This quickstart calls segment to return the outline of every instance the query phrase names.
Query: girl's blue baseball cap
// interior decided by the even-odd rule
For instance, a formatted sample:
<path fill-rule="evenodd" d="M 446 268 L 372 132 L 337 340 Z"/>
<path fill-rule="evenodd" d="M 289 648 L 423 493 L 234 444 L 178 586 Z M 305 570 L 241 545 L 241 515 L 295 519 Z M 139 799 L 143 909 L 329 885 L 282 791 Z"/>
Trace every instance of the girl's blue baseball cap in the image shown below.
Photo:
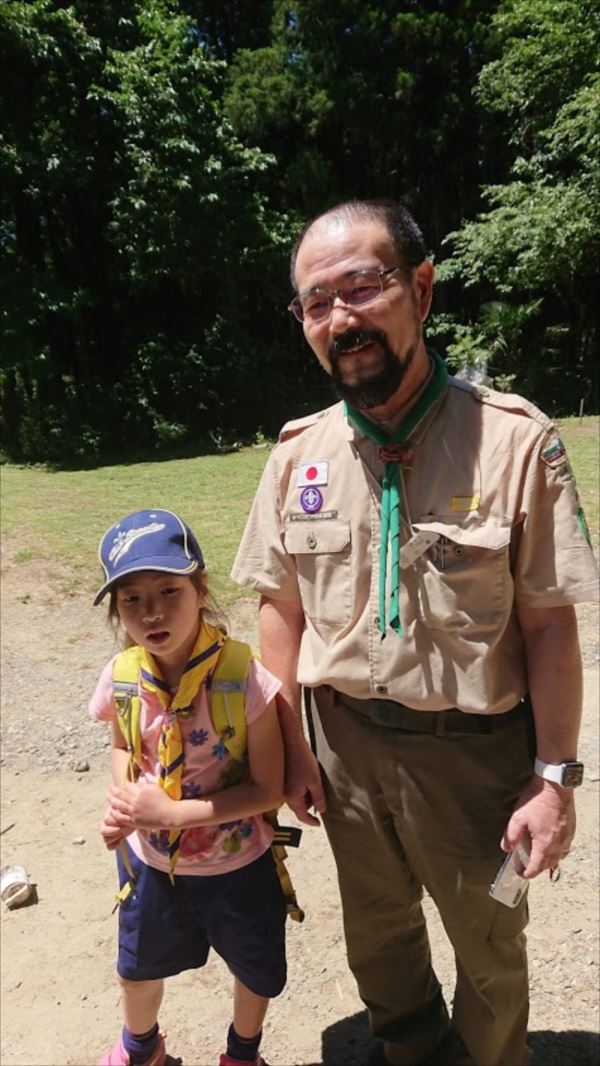
<path fill-rule="evenodd" d="M 167 510 L 155 509 L 138 511 L 124 517 L 107 531 L 100 542 L 99 555 L 105 579 L 93 602 L 97 606 L 115 583 L 124 576 L 140 571 L 149 570 L 185 575 L 204 568 L 204 561 L 200 547 L 190 528 L 179 516 Z"/>

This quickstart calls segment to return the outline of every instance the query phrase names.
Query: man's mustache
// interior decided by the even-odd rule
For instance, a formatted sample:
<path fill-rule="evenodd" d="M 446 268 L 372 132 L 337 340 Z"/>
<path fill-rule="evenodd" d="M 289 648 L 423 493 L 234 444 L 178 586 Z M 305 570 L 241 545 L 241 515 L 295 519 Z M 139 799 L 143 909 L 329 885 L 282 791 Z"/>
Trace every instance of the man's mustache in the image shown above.
<path fill-rule="evenodd" d="M 336 338 L 330 345 L 328 351 L 329 356 L 332 361 L 338 356 L 345 353 L 354 348 L 368 343 L 377 342 L 381 344 L 386 344 L 386 339 L 385 335 L 382 331 L 361 329 L 359 330 L 351 330 Z"/>

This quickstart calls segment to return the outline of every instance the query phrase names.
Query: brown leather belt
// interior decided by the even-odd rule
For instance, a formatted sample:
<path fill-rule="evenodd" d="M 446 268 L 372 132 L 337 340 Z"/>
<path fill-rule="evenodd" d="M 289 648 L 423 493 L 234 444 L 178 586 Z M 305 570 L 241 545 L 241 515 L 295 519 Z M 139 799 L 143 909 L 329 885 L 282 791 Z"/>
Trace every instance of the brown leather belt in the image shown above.
<path fill-rule="evenodd" d="M 513 723 L 516 716 L 530 710 L 529 696 L 525 696 L 515 707 L 503 713 L 488 715 L 465 713 L 456 708 L 451 708 L 440 711 L 420 711 L 394 701 L 379 699 L 359 700 L 330 688 L 333 701 L 369 719 L 373 724 L 384 727 L 415 732 L 430 733 L 440 736 L 458 734 L 471 734 L 488 735 Z"/>

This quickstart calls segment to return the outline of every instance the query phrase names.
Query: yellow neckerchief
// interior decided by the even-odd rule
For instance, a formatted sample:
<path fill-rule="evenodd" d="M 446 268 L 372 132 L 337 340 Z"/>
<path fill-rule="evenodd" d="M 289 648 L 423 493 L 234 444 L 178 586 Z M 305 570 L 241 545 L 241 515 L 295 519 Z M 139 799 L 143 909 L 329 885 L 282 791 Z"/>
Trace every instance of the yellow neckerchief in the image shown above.
<path fill-rule="evenodd" d="M 140 682 L 143 688 L 157 696 L 165 712 L 158 747 L 158 754 L 160 762 L 160 774 L 158 783 L 173 800 L 180 800 L 182 795 L 183 747 L 179 718 L 187 716 L 191 712 L 192 702 L 206 678 L 216 665 L 222 647 L 226 638 L 220 630 L 203 622 L 201 626 L 190 658 L 181 676 L 176 692 L 172 694 L 162 677 L 157 663 L 147 649 L 141 648 Z M 171 828 L 169 835 L 170 876 L 172 880 L 179 852 L 181 832 Z"/>

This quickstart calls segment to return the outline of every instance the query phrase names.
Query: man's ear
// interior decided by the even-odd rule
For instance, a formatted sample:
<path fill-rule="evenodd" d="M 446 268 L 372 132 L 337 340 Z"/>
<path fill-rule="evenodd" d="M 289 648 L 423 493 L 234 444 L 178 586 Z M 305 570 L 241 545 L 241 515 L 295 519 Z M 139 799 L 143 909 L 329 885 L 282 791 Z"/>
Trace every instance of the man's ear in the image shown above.
<path fill-rule="evenodd" d="M 424 322 L 429 314 L 432 298 L 434 279 L 434 266 L 430 259 L 425 259 L 424 261 L 413 268 L 412 281 L 414 299 L 420 315 L 421 321 Z"/>

